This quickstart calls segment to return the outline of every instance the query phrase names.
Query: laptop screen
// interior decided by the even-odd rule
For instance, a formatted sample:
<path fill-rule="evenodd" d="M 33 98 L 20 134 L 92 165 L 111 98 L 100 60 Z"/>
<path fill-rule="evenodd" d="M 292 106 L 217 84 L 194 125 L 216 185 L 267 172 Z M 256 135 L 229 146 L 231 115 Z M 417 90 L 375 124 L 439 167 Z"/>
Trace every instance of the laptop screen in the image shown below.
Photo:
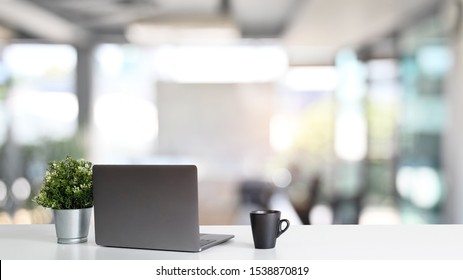
<path fill-rule="evenodd" d="M 105 246 L 186 251 L 199 251 L 198 191 L 197 168 L 193 165 L 94 165 L 93 170 L 94 196 L 95 232 L 96 243 Z"/>

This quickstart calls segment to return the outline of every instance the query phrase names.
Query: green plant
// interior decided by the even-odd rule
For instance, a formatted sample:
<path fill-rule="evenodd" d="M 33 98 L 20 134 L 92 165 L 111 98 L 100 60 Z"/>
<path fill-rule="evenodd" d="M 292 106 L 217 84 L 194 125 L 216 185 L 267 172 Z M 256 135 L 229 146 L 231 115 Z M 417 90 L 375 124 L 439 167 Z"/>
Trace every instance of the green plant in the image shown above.
<path fill-rule="evenodd" d="M 69 156 L 67 156 L 65 160 L 49 162 L 47 170 L 43 179 L 43 184 L 38 194 L 34 199 L 35 202 L 44 207 L 55 209 L 75 209 L 93 207 L 93 192 L 92 169 L 92 163 L 83 159 L 76 160 Z"/>

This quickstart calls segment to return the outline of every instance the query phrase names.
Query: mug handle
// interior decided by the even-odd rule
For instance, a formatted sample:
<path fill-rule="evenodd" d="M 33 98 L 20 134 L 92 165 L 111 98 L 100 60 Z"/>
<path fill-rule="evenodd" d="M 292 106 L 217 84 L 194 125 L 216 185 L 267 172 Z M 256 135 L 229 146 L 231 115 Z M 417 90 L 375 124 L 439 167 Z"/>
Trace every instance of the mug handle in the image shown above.
<path fill-rule="evenodd" d="M 281 219 L 279 222 L 279 228 L 277 236 L 278 237 L 282 234 L 289 228 L 290 224 L 289 220 L 285 219 Z M 286 225 L 282 230 L 282 224 L 285 223 Z"/>

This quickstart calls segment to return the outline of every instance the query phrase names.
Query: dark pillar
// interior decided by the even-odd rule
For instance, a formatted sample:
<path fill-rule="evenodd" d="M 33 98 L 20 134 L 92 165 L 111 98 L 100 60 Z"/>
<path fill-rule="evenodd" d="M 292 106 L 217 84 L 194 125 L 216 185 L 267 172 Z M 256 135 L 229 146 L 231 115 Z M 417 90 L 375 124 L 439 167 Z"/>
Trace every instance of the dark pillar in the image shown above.
<path fill-rule="evenodd" d="M 91 46 L 81 47 L 76 47 L 77 53 L 76 78 L 76 94 L 78 99 L 79 107 L 79 115 L 78 117 L 79 131 L 85 130 L 89 124 L 91 117 L 92 92 L 93 62 L 93 51 L 94 47 L 92 44 Z"/>

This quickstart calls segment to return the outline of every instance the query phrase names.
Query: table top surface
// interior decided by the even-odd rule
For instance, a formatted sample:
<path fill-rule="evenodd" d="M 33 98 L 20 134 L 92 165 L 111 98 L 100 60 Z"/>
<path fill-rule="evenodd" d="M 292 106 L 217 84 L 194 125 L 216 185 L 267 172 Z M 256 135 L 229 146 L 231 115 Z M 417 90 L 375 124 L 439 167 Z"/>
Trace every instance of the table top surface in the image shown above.
<path fill-rule="evenodd" d="M 272 249 L 255 249 L 253 245 L 252 234 L 250 226 L 201 226 L 201 233 L 235 234 L 235 238 L 227 242 L 198 253 L 192 253 L 150 250 L 103 247 L 95 244 L 94 229 L 90 228 L 88 242 L 79 244 L 57 244 L 54 225 L 0 225 L 0 259 L 4 260 L 25 259 L 31 260 L 40 259 L 52 260 L 57 259 L 104 259 L 108 260 L 117 259 L 137 259 L 152 260 L 156 259 L 175 260 L 241 260 L 254 259 L 265 260 L 270 259 L 293 260 L 356 260 L 363 259 L 396 260 L 413 259 L 420 260 L 433 259 L 463 259 L 463 225 L 368 225 L 291 226 L 288 231 L 278 238 L 276 247 Z"/>

